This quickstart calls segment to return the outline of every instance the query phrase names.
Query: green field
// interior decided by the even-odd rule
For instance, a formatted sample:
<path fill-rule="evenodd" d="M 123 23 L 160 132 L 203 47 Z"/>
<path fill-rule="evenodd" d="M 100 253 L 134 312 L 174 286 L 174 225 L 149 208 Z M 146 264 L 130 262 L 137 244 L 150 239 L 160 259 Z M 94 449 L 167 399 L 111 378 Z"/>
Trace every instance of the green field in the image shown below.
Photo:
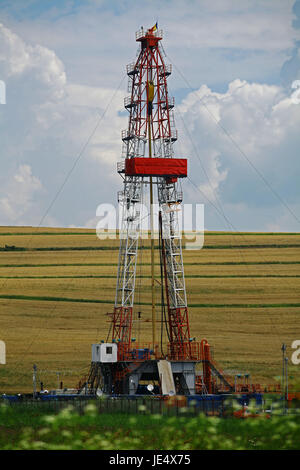
<path fill-rule="evenodd" d="M 274 413 L 270 419 L 264 414 L 255 418 L 239 419 L 228 416 L 226 418 L 206 417 L 202 414 L 192 415 L 187 408 L 181 408 L 174 414 L 149 413 L 149 405 L 140 405 L 136 413 L 132 414 L 118 411 L 107 413 L 104 408 L 100 409 L 99 403 L 90 403 L 80 411 L 66 406 L 60 412 L 52 410 L 44 403 L 35 403 L 35 405 L 0 406 L 0 450 L 7 450 L 178 450 L 182 451 L 205 450 L 299 450 L 300 428 L 300 417 L 298 413 L 281 416 Z M 104 454 L 101 459 L 106 459 Z"/>
<path fill-rule="evenodd" d="M 0 393 L 32 391 L 32 366 L 37 363 L 40 379 L 46 388 L 54 388 L 61 379 L 66 386 L 73 387 L 89 368 L 92 343 L 107 338 L 110 317 L 106 314 L 113 310 L 118 258 L 118 240 L 98 240 L 94 230 L 82 229 L 59 229 L 24 227 L 0 227 L 0 339 L 5 341 L 7 350 L 7 365 L 0 365 Z M 291 342 L 300 338 L 300 234 L 206 232 L 203 250 L 183 250 L 191 334 L 199 340 L 206 337 L 213 347 L 215 359 L 225 371 L 250 372 L 253 382 L 268 383 L 281 374 L 281 346 L 284 341 L 291 356 Z M 142 318 L 134 318 L 134 336 L 141 342 L 151 342 L 151 320 L 150 259 L 149 241 L 143 240 L 137 269 L 135 314 L 140 310 Z M 289 375 L 300 382 L 300 366 L 292 365 L 290 360 Z M 160 320 L 160 288 L 157 282 L 157 315 Z M 159 283 L 159 259 L 156 255 L 156 275 Z M 161 334 L 158 320 L 157 335 Z"/>

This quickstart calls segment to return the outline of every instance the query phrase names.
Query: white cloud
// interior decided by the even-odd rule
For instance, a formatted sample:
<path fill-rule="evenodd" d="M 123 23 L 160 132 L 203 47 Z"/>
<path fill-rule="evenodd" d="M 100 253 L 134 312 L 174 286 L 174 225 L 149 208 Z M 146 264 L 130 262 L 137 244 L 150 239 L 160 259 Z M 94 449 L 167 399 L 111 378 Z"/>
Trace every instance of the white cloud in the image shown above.
<path fill-rule="evenodd" d="M 136 51 L 135 32 L 142 25 L 149 27 L 158 19 L 159 25 L 164 31 L 164 47 L 172 59 L 183 69 L 187 71 L 191 82 L 196 87 L 202 82 L 212 84 L 229 81 L 239 76 L 249 80 L 257 80 L 261 77 L 274 78 L 288 54 L 296 39 L 300 39 L 300 33 L 292 27 L 293 16 L 292 7 L 295 0 L 245 0 L 238 2 L 233 0 L 211 1 L 207 0 L 184 2 L 176 0 L 162 2 L 158 0 L 144 0 L 142 9 L 138 0 L 127 2 L 111 2 L 106 0 L 97 4 L 93 1 L 74 6 L 74 2 L 62 2 L 60 8 L 50 8 L 33 21 L 31 17 L 23 13 L 22 21 L 15 21 L 13 14 L 7 14 L 7 20 L 30 43 L 39 44 L 55 50 L 64 63 L 69 77 L 72 81 L 97 86 L 111 86 L 123 70 L 125 65 L 133 59 Z M 176 86 L 181 87 L 180 79 L 174 75 Z"/>
<path fill-rule="evenodd" d="M 4 188 L 2 188 L 2 196 L 0 199 L 0 218 L 1 224 L 18 224 L 23 221 L 28 220 L 32 220 L 32 212 L 36 206 L 36 200 L 35 195 L 43 190 L 40 180 L 32 174 L 32 168 L 28 165 L 20 165 L 15 174 L 11 176 Z M 38 223 L 37 219 L 35 219 L 35 223 Z"/>
<path fill-rule="evenodd" d="M 69 170 L 84 147 L 83 159 L 90 162 L 85 168 L 84 173 L 72 175 L 72 184 L 81 185 L 85 193 L 98 190 L 98 197 L 103 197 L 103 188 L 116 180 L 116 161 L 120 160 L 121 148 L 121 129 L 127 125 L 126 117 L 118 114 L 123 107 L 123 92 L 106 88 L 87 86 L 68 82 L 63 64 L 54 52 L 37 44 L 33 46 L 29 45 L 21 38 L 6 27 L 0 24 L 0 76 L 5 80 L 7 87 L 7 104 L 0 109 L 0 118 L 1 132 L 5 137 L 2 141 L 2 151 L 3 159 L 0 180 L 3 184 L 15 170 L 16 164 L 23 168 L 24 164 L 33 169 L 46 190 L 40 195 L 40 209 L 46 209 L 59 191 Z M 2 212 L 2 223 L 9 223 L 13 220 L 17 221 L 18 213 L 22 220 L 25 212 L 21 210 L 19 205 L 13 205 L 10 197 L 4 197 L 1 204 Z M 75 211 L 75 206 L 70 211 L 65 204 L 52 208 L 60 213 L 64 221 L 63 207 L 69 218 L 80 223 L 78 219 L 80 210 Z M 102 174 L 105 167 L 106 182 L 92 187 L 86 177 L 89 172 L 88 178 L 92 179 Z M 73 190 L 78 210 L 84 201 L 79 192 Z M 31 210 L 38 210 L 38 206 L 33 206 Z M 84 148 L 89 138 L 89 145 Z M 96 123 L 100 125 L 95 131 Z M 34 198 L 37 192 L 32 192 Z M 105 118 L 101 119 L 105 111 Z"/>
<path fill-rule="evenodd" d="M 300 33 L 292 27 L 292 0 L 283 1 L 247 0 L 238 4 L 229 0 L 211 2 L 204 0 L 198 8 L 197 2 L 183 3 L 175 0 L 172 5 L 146 1 L 143 10 L 134 1 L 126 8 L 120 3 L 115 12 L 107 2 L 90 2 L 72 9 L 64 3 L 64 14 L 58 9 L 46 12 L 34 21 L 29 17 L 17 22 L 7 15 L 7 26 L 0 25 L 0 76 L 7 84 L 7 104 L 0 109 L 3 160 L 0 182 L 11 193 L 5 183 L 26 164 L 44 188 L 32 190 L 28 205 L 39 197 L 39 206 L 32 206 L 34 212 L 45 211 L 59 190 L 76 159 L 107 106 L 124 72 L 124 65 L 134 59 L 137 46 L 134 40 L 134 32 L 141 25 L 148 26 L 149 18 L 159 13 L 159 24 L 165 31 L 164 48 L 197 89 L 197 94 L 189 93 L 175 112 L 175 118 L 180 131 L 178 146 L 180 153 L 190 157 L 190 175 L 210 200 L 220 200 L 236 218 L 244 216 L 245 224 L 257 221 L 263 227 L 278 218 L 280 225 L 289 224 L 278 209 L 280 205 L 235 146 L 222 131 L 221 125 L 283 198 L 296 210 L 299 196 L 297 189 L 299 134 L 299 109 L 280 86 L 267 84 L 268 80 L 275 84 L 274 70 L 279 77 L 279 70 Z M 124 84 L 115 95 L 84 153 L 51 211 L 59 224 L 84 226 L 86 220 L 92 220 L 99 202 L 111 202 L 122 183 L 114 168 L 121 152 L 121 130 L 127 127 L 127 116 L 118 112 L 123 109 Z M 1 197 L 2 214 L 6 214 L 7 222 L 18 211 L 12 207 L 12 198 Z M 183 81 L 173 67 L 174 75 L 169 78 L 170 87 L 183 87 Z M 230 83 L 224 93 L 214 91 L 214 84 Z M 192 145 L 180 120 L 181 113 L 193 141 Z M 197 162 L 194 147 L 198 149 L 201 165 Z M 261 215 L 256 219 L 254 211 L 259 211 Z M 196 197 L 187 189 L 190 198 Z M 210 117 L 211 112 L 219 125 Z"/>
<path fill-rule="evenodd" d="M 85 125 L 81 127 L 79 122 L 77 127 L 82 129 L 84 133 L 79 132 L 76 136 L 79 145 L 79 136 L 82 143 L 86 137 L 86 129 L 92 129 L 105 112 L 105 119 L 101 120 L 101 124 L 94 136 L 91 144 L 87 150 L 88 155 L 100 163 L 107 164 L 115 174 L 116 162 L 120 160 L 121 144 L 120 135 L 121 137 L 121 130 L 127 126 L 127 116 L 119 116 L 118 111 L 123 108 L 124 92 L 122 91 L 113 92 L 113 90 L 108 88 L 102 88 L 76 84 L 71 84 L 66 86 L 66 103 L 67 107 L 75 112 L 78 118 L 85 121 Z M 114 93 L 114 101 L 110 104 L 111 98 Z"/>
<path fill-rule="evenodd" d="M 266 211 L 265 228 L 277 218 L 283 229 L 283 222 L 295 226 L 295 221 L 289 212 L 284 216 L 286 209 L 279 199 L 285 200 L 291 207 L 300 202 L 298 187 L 300 176 L 300 167 L 298 155 L 300 140 L 299 132 L 300 124 L 300 107 L 294 104 L 291 98 L 287 97 L 280 87 L 252 83 L 236 80 L 229 84 L 228 89 L 225 93 L 215 93 L 206 87 L 202 87 L 197 91 L 189 94 L 179 107 L 180 114 L 184 123 L 177 119 L 178 124 L 181 128 L 183 144 L 186 152 L 190 157 L 190 174 L 193 181 L 211 202 L 222 201 L 223 206 L 230 205 L 231 217 L 236 218 L 242 203 L 244 214 L 253 214 L 252 207 Z M 249 218 L 249 225 L 256 222 Z M 268 185 L 274 189 L 273 194 Z M 189 129 L 188 135 L 184 130 Z"/>
<path fill-rule="evenodd" d="M 0 61 L 7 78 L 17 76 L 21 76 L 27 74 L 31 74 L 31 78 L 36 77 L 40 84 L 44 84 L 48 90 L 52 90 L 52 98 L 60 98 L 63 88 L 66 83 L 66 76 L 63 65 L 54 52 L 45 47 L 43 47 L 38 44 L 34 46 L 27 44 L 16 34 L 0 23 Z"/>

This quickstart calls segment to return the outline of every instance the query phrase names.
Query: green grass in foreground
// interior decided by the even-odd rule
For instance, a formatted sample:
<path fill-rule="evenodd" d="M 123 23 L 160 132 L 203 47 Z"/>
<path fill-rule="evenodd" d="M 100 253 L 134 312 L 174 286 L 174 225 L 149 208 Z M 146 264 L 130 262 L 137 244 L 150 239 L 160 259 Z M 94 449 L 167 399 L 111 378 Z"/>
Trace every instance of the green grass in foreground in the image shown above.
<path fill-rule="evenodd" d="M 202 415 L 195 417 L 185 416 L 182 411 L 179 416 L 169 417 L 156 414 L 147 414 L 146 406 L 138 411 L 145 414 L 133 415 L 115 413 L 111 414 L 99 413 L 95 404 L 91 403 L 86 406 L 83 414 L 79 414 L 69 407 L 64 408 L 60 413 L 56 414 L 30 406 L 26 407 L 0 405 L 0 449 L 5 450 L 138 450 L 268 450 L 300 449 L 300 414 L 283 416 L 274 414 L 271 418 L 260 417 L 247 419 L 206 417 Z"/>

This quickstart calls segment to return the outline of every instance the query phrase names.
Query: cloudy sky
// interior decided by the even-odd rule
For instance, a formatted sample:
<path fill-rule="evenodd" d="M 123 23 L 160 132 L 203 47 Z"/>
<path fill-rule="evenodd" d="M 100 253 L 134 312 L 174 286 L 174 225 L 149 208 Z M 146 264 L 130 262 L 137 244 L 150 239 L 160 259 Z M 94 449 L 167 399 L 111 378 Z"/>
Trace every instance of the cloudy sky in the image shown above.
<path fill-rule="evenodd" d="M 186 202 L 205 203 L 205 225 L 208 230 L 273 231 L 300 231 L 300 92 L 295 87 L 300 79 L 300 0 L 136 0 L 0 0 L 0 80 L 6 84 L 6 100 L 0 95 L 1 164 L 0 179 L 0 225 L 94 226 L 97 206 L 101 203 L 115 203 L 117 191 L 121 189 L 121 179 L 115 170 L 121 154 L 121 130 L 127 128 L 127 114 L 123 107 L 123 99 L 127 94 L 126 64 L 135 60 L 137 48 L 135 33 L 141 26 L 150 27 L 157 21 L 164 32 L 163 46 L 167 56 L 165 61 L 173 63 L 173 73 L 169 79 L 170 94 L 176 96 L 175 118 L 179 134 L 176 150 L 177 156 L 188 156 L 190 177 L 183 185 Z"/>

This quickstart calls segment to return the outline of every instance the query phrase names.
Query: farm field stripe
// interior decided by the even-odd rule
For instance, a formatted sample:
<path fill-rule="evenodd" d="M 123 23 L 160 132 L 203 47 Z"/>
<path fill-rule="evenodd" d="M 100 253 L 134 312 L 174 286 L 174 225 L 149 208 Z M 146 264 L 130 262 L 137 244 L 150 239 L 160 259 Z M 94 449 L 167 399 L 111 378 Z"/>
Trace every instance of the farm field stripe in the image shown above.
<path fill-rule="evenodd" d="M 207 236 L 246 236 L 253 236 L 281 236 L 283 237 L 287 235 L 288 236 L 296 236 L 300 235 L 300 232 L 249 232 L 208 232 L 204 231 L 204 235 Z"/>
<path fill-rule="evenodd" d="M 189 304 L 189 307 L 194 308 L 248 308 L 287 308 L 300 307 L 300 303 L 278 303 L 274 304 Z"/>
<path fill-rule="evenodd" d="M 23 275 L 25 276 L 0 276 L 0 279 L 91 279 L 103 279 L 110 278 L 114 279 L 117 277 L 114 275 L 34 275 L 30 276 Z M 290 275 L 258 275 L 254 274 L 252 275 L 185 275 L 185 278 L 191 278 L 189 279 L 198 278 L 259 278 L 300 278 L 300 274 Z M 137 275 L 136 278 L 142 278 L 149 279 L 152 277 L 149 275 Z"/>
<path fill-rule="evenodd" d="M 1 293 L 0 298 L 5 299 L 25 300 L 44 301 L 53 301 L 58 302 L 56 301 L 69 302 L 90 303 L 98 303 L 113 304 L 114 302 L 106 300 L 98 299 L 81 299 L 73 298 L 59 297 L 37 296 L 15 295 L 8 295 L 2 294 Z"/>
<path fill-rule="evenodd" d="M 58 251 L 119 251 L 119 246 L 81 246 L 73 247 L 40 247 L 30 248 L 13 246 L 8 248 L 0 247 L 0 252 L 18 252 L 51 251 L 49 252 Z M 220 249 L 224 250 L 241 249 L 249 249 L 290 248 L 300 248 L 300 244 L 294 244 L 253 244 L 231 245 L 204 245 L 201 250 L 215 250 Z M 149 250 L 152 248 L 149 246 L 143 246 L 138 250 Z M 158 249 L 158 246 L 155 246 L 155 249 Z M 185 249 L 184 244 L 183 245 L 183 249 Z"/>
<path fill-rule="evenodd" d="M 114 304 L 113 301 L 98 299 L 83 299 L 71 298 L 59 297 L 37 296 L 14 295 L 8 294 L 1 294 L 0 298 L 4 299 L 25 300 L 50 301 L 74 302 L 81 303 L 93 303 Z M 271 303 L 267 304 L 190 304 L 189 307 L 194 308 L 246 308 L 265 308 L 300 307 L 300 303 Z M 151 302 L 136 302 L 136 305 L 151 305 Z M 160 305 L 159 303 L 156 305 Z"/>
<path fill-rule="evenodd" d="M 252 262 L 187 262 L 183 264 L 190 266 L 228 266 L 251 265 L 295 265 L 300 264 L 300 261 L 271 261 L 267 262 L 256 261 Z M 30 264 L 0 264 L 0 268 L 15 267 L 54 267 L 77 266 L 118 266 L 118 263 L 56 263 L 34 264 Z M 150 266 L 150 263 L 138 263 L 139 266 Z M 155 263 L 156 266 L 159 266 L 159 263 Z"/>
<path fill-rule="evenodd" d="M 16 233 L 8 232 L 0 232 L 0 236 L 27 236 L 31 235 L 38 236 L 46 236 L 51 235 L 55 236 L 66 235 L 76 235 L 94 236 L 96 232 L 37 232 L 14 232 Z"/>
<path fill-rule="evenodd" d="M 204 231 L 204 236 L 265 236 L 300 236 L 300 232 L 208 232 Z M 95 236 L 95 231 L 93 230 L 89 232 L 46 232 L 48 231 L 40 232 L 0 232 L 0 236 L 24 236 L 28 235 L 41 236 L 49 235 L 53 236 L 68 235 L 74 235 Z"/>

